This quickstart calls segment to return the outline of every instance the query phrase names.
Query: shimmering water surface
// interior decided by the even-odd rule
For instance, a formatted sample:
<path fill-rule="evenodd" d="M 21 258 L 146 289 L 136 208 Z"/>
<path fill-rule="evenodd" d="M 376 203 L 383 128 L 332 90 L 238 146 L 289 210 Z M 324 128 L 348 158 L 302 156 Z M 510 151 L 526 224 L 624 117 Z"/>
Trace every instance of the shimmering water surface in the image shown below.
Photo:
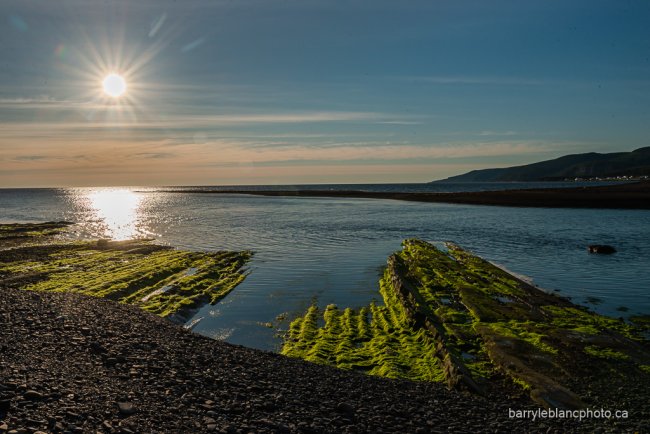
<path fill-rule="evenodd" d="M 157 242 L 194 250 L 249 249 L 255 251 L 248 278 L 218 305 L 201 308 L 192 319 L 204 318 L 195 326 L 195 331 L 219 339 L 256 348 L 275 350 L 279 344 L 276 330 L 265 325 L 270 322 L 277 328 L 286 328 L 289 320 L 277 321 L 278 315 L 285 314 L 288 319 L 302 312 L 314 301 L 320 305 L 361 306 L 378 297 L 377 280 L 389 254 L 398 249 L 403 238 L 416 237 L 431 241 L 452 241 L 511 271 L 529 278 L 540 287 L 563 294 L 602 313 L 617 316 L 650 313 L 650 211 L 623 210 L 516 208 L 441 204 L 365 199 L 289 198 L 188 193 L 161 193 L 141 188 L 107 188 L 103 189 L 0 189 L 0 222 L 66 220 L 78 222 L 73 228 L 73 236 L 122 238 L 153 237 Z M 589 255 L 585 246 L 593 243 L 612 244 L 620 251 L 613 255 Z M 427 185 L 372 187 L 376 191 L 427 191 Z M 468 190 L 467 186 L 438 186 L 435 191 Z M 353 189 L 349 186 L 329 186 L 333 188 Z M 476 185 L 473 190 L 486 189 Z"/>

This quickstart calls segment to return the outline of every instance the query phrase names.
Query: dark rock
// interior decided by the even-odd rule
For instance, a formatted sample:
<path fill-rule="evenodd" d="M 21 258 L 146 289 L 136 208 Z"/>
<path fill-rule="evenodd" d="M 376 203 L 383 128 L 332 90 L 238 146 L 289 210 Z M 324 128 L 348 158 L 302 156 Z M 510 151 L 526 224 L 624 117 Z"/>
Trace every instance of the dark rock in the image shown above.
<path fill-rule="evenodd" d="M 0 416 L 4 413 L 8 412 L 11 406 L 11 400 L 9 399 L 2 399 L 4 400 L 0 400 Z"/>
<path fill-rule="evenodd" d="M 344 402 L 342 402 L 337 405 L 336 410 L 340 413 L 342 413 L 350 415 L 355 413 L 355 410 L 353 406 L 348 403 Z"/>
<path fill-rule="evenodd" d="M 588 248 L 589 253 L 604 254 L 612 254 L 617 252 L 617 251 L 613 246 L 607 245 L 589 245 Z"/>
<path fill-rule="evenodd" d="M 91 351 L 97 354 L 104 353 L 108 352 L 107 351 L 99 342 L 95 341 L 94 341 L 90 343 L 90 347 Z"/>
<path fill-rule="evenodd" d="M 118 402 L 117 404 L 119 413 L 122 415 L 128 416 L 136 413 L 136 410 L 134 406 L 131 402 Z"/>
<path fill-rule="evenodd" d="M 43 398 L 43 394 L 34 390 L 28 390 L 23 394 L 23 398 L 29 400 L 39 400 Z"/>

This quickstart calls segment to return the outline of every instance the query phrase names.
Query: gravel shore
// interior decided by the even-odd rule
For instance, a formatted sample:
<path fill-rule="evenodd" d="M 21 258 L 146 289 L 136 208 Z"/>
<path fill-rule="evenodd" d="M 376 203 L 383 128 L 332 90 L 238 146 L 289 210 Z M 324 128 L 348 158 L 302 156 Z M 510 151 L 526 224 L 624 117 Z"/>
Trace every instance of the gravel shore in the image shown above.
<path fill-rule="evenodd" d="M 46 432 L 97 433 L 164 432 L 177 433 L 211 432 L 234 433 L 264 432 L 309 433 L 332 432 L 348 433 L 505 432 L 630 431 L 643 425 L 632 417 L 624 423 L 591 419 L 585 421 L 509 419 L 508 409 L 536 409 L 526 397 L 501 395 L 484 397 L 447 390 L 443 385 L 390 380 L 332 368 L 212 340 L 192 333 L 177 325 L 131 306 L 119 304 L 109 300 L 68 293 L 41 293 L 5 288 L 0 290 L 0 433 L 25 433 Z"/>

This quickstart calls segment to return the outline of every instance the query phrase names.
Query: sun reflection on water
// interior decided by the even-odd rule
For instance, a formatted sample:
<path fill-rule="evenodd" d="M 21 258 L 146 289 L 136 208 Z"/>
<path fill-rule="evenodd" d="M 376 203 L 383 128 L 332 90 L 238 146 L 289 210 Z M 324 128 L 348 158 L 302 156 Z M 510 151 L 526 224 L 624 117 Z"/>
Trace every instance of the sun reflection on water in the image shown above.
<path fill-rule="evenodd" d="M 138 222 L 143 198 L 142 194 L 134 192 L 128 189 L 102 189 L 93 191 L 87 196 L 89 206 L 95 214 L 96 218 L 103 226 L 105 235 L 115 240 L 122 240 L 141 237 L 145 234 L 139 228 Z"/>

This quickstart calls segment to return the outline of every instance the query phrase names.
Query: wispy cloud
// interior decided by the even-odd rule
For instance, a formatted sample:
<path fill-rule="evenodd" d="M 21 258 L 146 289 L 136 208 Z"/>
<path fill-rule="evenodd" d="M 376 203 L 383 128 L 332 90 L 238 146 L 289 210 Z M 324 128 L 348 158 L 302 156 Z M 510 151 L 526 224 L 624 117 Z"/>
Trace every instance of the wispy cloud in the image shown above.
<path fill-rule="evenodd" d="M 390 117 L 390 114 L 367 112 L 354 112 L 344 111 L 340 112 L 332 111 L 319 111 L 317 112 L 306 112 L 258 114 L 222 115 L 198 116 L 192 116 L 181 120 L 185 123 L 193 123 L 202 124 L 215 123 L 224 124 L 247 123 L 300 123 L 323 122 L 341 122 L 372 121 L 383 118 Z"/>
<path fill-rule="evenodd" d="M 389 121 L 379 121 L 375 122 L 375 124 L 396 125 L 421 125 L 422 123 L 423 122 L 416 121 L 396 120 L 393 120 Z"/>
<path fill-rule="evenodd" d="M 48 157 L 41 155 L 22 155 L 14 157 L 14 160 L 19 161 L 33 161 L 44 160 L 48 159 Z"/>
<path fill-rule="evenodd" d="M 447 160 L 494 156 L 536 154 L 554 149 L 554 144 L 537 142 L 508 142 L 433 144 L 419 144 L 363 141 L 359 142 L 329 142 L 316 146 L 275 141 L 231 140 L 209 140 L 204 143 L 166 141 L 136 142 L 116 141 L 108 146 L 88 148 L 83 156 L 76 153 L 78 146 L 63 140 L 45 144 L 33 144 L 20 148 L 6 148 L 5 156 L 11 161 L 40 165 L 55 160 L 94 162 L 111 165 L 123 165 L 135 160 L 172 160 L 180 165 L 188 167 L 205 164 L 280 163 L 300 161 L 311 162 L 319 161 L 326 162 L 398 161 Z M 56 149 L 56 153 L 50 151 L 52 143 Z"/>
<path fill-rule="evenodd" d="M 486 130 L 488 131 L 482 131 L 477 135 L 480 136 L 514 136 L 518 134 L 516 131 L 510 131 L 512 130 L 504 131 L 492 131 Z"/>
<path fill-rule="evenodd" d="M 361 161 L 409 161 L 417 162 L 423 159 L 432 160 L 446 160 L 463 158 L 530 154 L 542 152 L 549 149 L 548 144 L 534 142 L 472 143 L 448 145 L 404 144 L 393 144 L 365 142 L 350 142 L 332 143 L 317 147 L 312 147 L 301 145 L 269 145 L 263 146 L 238 143 L 214 142 L 210 145 L 219 150 L 214 155 L 220 162 L 239 162 L 243 161 L 277 163 L 292 161 L 336 161 L 340 162 Z M 209 151 L 205 150 L 202 155 L 209 155 Z"/>
<path fill-rule="evenodd" d="M 508 76 L 460 76 L 411 76 L 395 77 L 400 80 L 446 85 L 492 85 L 515 86 L 538 86 L 548 84 L 549 81 L 535 78 Z"/>
<path fill-rule="evenodd" d="M 172 158 L 176 156 L 176 154 L 168 152 L 140 152 L 142 153 L 137 153 L 132 155 L 132 156 L 137 158 L 152 159 L 161 159 Z"/>
<path fill-rule="evenodd" d="M 184 133 L 206 131 L 226 126 L 286 124 L 335 123 L 361 123 L 372 124 L 388 119 L 394 119 L 399 116 L 388 113 L 337 111 L 313 111 L 274 113 L 260 113 L 209 115 L 170 115 L 140 114 L 139 117 L 130 112 L 122 112 L 115 108 L 108 111 L 90 112 L 90 107 L 82 107 L 86 110 L 71 111 L 66 122 L 62 122 L 54 116 L 61 116 L 60 112 L 51 114 L 52 119 L 35 121 L 29 119 L 7 122 L 3 126 L 0 137 L 24 138 L 45 137 L 55 138 L 60 137 L 77 138 L 88 140 L 90 132 L 104 131 L 107 135 L 121 136 L 127 132 L 132 133 L 140 132 L 145 136 L 154 130 L 165 131 L 166 136 L 175 131 Z M 19 102 L 12 104 L 54 107 L 53 103 Z M 48 116 L 40 113 L 43 118 Z M 99 139 L 93 136 L 93 140 Z"/>
<path fill-rule="evenodd" d="M 47 96 L 39 96 L 28 98 L 24 97 L 6 98 L 0 98 L 0 106 L 4 107 L 19 106 L 27 106 L 35 104 L 52 104 L 57 102 L 57 101 Z"/>
<path fill-rule="evenodd" d="M 184 53 L 194 50 L 205 42 L 205 37 L 201 37 L 185 45 L 180 50 Z"/>
<path fill-rule="evenodd" d="M 82 155 L 78 154 L 79 145 L 64 138 L 39 143 L 29 142 L 20 147 L 10 146 L 0 139 L 0 149 L 4 149 L 0 161 L 0 181 L 7 185 L 33 185 L 37 179 L 48 184 L 75 183 L 83 186 L 90 178 L 95 185 L 114 184 L 118 178 L 122 186 L 129 183 L 142 184 L 205 183 L 199 179 L 210 179 L 214 182 L 235 183 L 250 183 L 264 179 L 268 182 L 288 182 L 292 180 L 304 182 L 321 182 L 339 175 L 338 182 L 380 182 L 382 174 L 399 176 L 393 179 L 408 181 L 434 179 L 481 167 L 481 158 L 508 156 L 508 161 L 518 155 L 524 162 L 527 156 L 554 155 L 578 146 L 572 143 L 516 141 L 473 143 L 465 142 L 435 144 L 417 143 L 394 143 L 379 141 L 338 142 L 332 141 L 320 146 L 305 145 L 274 140 L 242 140 L 232 139 L 208 140 L 204 142 L 165 140 L 137 142 L 121 140 L 86 147 Z"/>

